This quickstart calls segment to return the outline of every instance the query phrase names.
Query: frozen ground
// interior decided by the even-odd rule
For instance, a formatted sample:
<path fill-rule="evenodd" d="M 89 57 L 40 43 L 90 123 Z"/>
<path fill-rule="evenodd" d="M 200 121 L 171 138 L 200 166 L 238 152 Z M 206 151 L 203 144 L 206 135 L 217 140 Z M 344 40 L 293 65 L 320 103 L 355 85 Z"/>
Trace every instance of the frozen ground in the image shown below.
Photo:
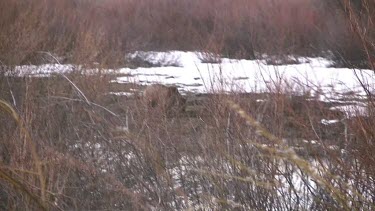
<path fill-rule="evenodd" d="M 271 65 L 267 64 L 266 60 L 239 60 L 216 57 L 212 54 L 197 52 L 168 51 L 170 52 L 136 52 L 132 54 L 128 54 L 125 58 L 129 61 L 137 60 L 139 64 L 145 63 L 148 67 L 128 68 L 122 68 L 115 70 L 104 70 L 108 73 L 126 75 L 118 78 L 112 83 L 126 83 L 133 82 L 144 85 L 158 83 L 177 86 L 182 93 L 186 92 L 201 93 L 214 93 L 219 91 L 228 92 L 274 92 L 280 84 L 298 94 L 308 94 L 313 97 L 323 101 L 338 102 L 345 101 L 345 106 L 342 107 L 338 106 L 332 109 L 338 109 L 350 113 L 354 110 L 363 113 L 365 105 L 359 101 L 365 97 L 364 89 L 361 86 L 360 80 L 369 86 L 370 91 L 374 90 L 375 78 L 374 72 L 370 70 L 356 70 L 345 68 L 331 68 L 332 62 L 323 58 L 299 58 L 293 59 L 299 63 L 295 64 L 281 65 Z M 54 73 L 66 73 L 78 68 L 71 65 L 48 64 L 39 66 L 20 66 L 15 69 L 17 73 L 23 75 L 45 76 Z M 98 71 L 96 69 L 86 71 L 89 75 Z M 113 94 L 122 95 L 122 93 L 111 93 Z"/>
<path fill-rule="evenodd" d="M 134 82 L 144 84 L 160 83 L 170 85 L 178 85 L 181 91 L 186 91 L 204 93 L 218 91 L 225 91 L 256 92 L 269 91 L 273 84 L 280 82 L 295 88 L 300 91 L 303 86 L 306 90 L 310 89 L 314 90 L 321 95 L 331 93 L 334 95 L 340 95 L 348 93 L 364 94 L 359 82 L 357 76 L 373 86 L 375 80 L 374 73 L 370 70 L 356 70 L 344 68 L 331 68 L 332 62 L 323 58 L 296 58 L 299 64 L 277 65 L 268 65 L 265 60 L 239 60 L 224 58 L 216 58 L 210 54 L 195 52 L 169 51 L 171 52 L 137 52 L 127 55 L 128 60 L 136 58 L 153 65 L 155 67 L 123 68 L 116 70 L 106 70 L 107 72 L 114 73 L 128 74 L 131 76 L 119 77 L 115 81 L 121 83 Z M 56 73 L 68 73 L 76 68 L 72 65 L 47 64 L 39 66 L 20 66 L 16 68 L 16 72 L 23 75 L 36 75 L 41 76 Z M 89 70 L 88 73 L 95 73 L 95 70 Z"/>
<path fill-rule="evenodd" d="M 283 83 L 293 88 L 297 91 L 313 90 L 323 98 L 343 95 L 349 93 L 364 94 L 356 75 L 364 79 L 371 84 L 375 83 L 374 73 L 370 70 L 355 70 L 343 68 L 330 68 L 332 62 L 323 58 L 301 58 L 297 59 L 300 64 L 284 65 L 268 65 L 265 60 L 239 60 L 223 58 L 212 58 L 203 53 L 174 51 L 172 52 L 137 52 L 127 56 L 131 58 L 138 57 L 150 63 L 154 64 L 159 67 L 139 68 L 134 69 L 126 68 L 119 69 L 119 72 L 131 75 L 131 77 L 119 77 L 116 82 L 134 82 L 145 84 L 160 83 L 179 86 L 181 91 L 186 91 L 203 93 L 219 91 L 256 92 L 270 91 L 274 84 Z M 216 61 L 216 63 L 206 63 L 212 61 Z M 330 92 L 333 95 L 327 96 Z"/>

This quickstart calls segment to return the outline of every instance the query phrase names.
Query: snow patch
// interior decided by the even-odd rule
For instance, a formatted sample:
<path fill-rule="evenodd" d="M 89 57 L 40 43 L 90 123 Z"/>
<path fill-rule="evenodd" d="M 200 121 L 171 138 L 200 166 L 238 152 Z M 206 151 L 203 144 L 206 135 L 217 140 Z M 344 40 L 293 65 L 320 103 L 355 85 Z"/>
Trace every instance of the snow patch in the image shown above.
<path fill-rule="evenodd" d="M 327 125 L 335 124 L 340 122 L 340 120 L 336 119 L 331 120 L 323 119 L 321 121 L 322 124 Z"/>

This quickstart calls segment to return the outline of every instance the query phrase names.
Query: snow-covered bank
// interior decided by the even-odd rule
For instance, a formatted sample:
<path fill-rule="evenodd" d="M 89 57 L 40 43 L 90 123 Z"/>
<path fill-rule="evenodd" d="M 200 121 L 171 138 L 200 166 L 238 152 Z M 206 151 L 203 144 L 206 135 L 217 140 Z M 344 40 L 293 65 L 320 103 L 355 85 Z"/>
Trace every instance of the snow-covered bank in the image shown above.
<path fill-rule="evenodd" d="M 313 90 L 323 98 L 333 96 L 326 96 L 327 94 L 338 95 L 342 95 L 348 93 L 364 94 L 361 85 L 356 76 L 363 77 L 369 84 L 373 85 L 375 81 L 374 73 L 370 70 L 354 70 L 346 68 L 331 68 L 332 62 L 323 58 L 303 58 L 297 59 L 301 64 L 277 65 L 268 65 L 265 60 L 239 60 L 223 58 L 219 58 L 220 63 L 211 63 L 203 62 L 204 54 L 197 52 L 188 52 L 175 51 L 171 52 L 144 52 L 138 53 L 138 57 L 142 57 L 144 60 L 153 64 L 161 64 L 157 67 L 141 68 L 132 69 L 128 68 L 120 68 L 119 72 L 131 75 L 131 77 L 119 77 L 116 81 L 121 83 L 134 82 L 144 84 L 161 83 L 171 85 L 178 85 L 181 90 L 194 92 L 205 93 L 221 90 L 223 91 L 256 92 L 269 91 L 275 84 L 282 83 L 296 89 L 296 91 Z M 164 64 L 174 64 L 170 66 Z"/>
<path fill-rule="evenodd" d="M 348 116 L 366 115 L 366 104 L 361 102 L 367 97 L 361 83 L 368 85 L 368 90 L 372 92 L 375 86 L 375 76 L 373 70 L 364 70 L 344 68 L 335 68 L 331 67 L 333 62 L 324 58 L 296 58 L 297 64 L 277 65 L 268 65 L 266 59 L 262 60 L 240 60 L 210 57 L 212 55 L 199 52 L 188 52 L 174 51 L 172 52 L 139 52 L 129 55 L 130 58 L 142 59 L 147 62 L 155 65 L 155 67 L 142 68 L 142 67 L 134 69 L 126 68 L 119 69 L 118 73 L 130 75 L 126 77 L 119 77 L 113 82 L 120 83 L 126 83 L 133 82 L 145 85 L 156 83 L 178 86 L 181 92 L 207 93 L 211 93 L 219 91 L 229 92 L 273 92 L 280 88 L 286 88 L 287 92 L 292 90 L 295 94 L 308 94 L 313 98 L 321 101 L 339 103 L 343 105 L 331 108 L 342 111 Z M 215 61 L 210 64 L 209 61 Z"/>
<path fill-rule="evenodd" d="M 137 60 L 137 63 L 147 63 L 148 67 L 126 68 L 101 70 L 102 73 L 128 75 L 120 77 L 113 81 L 115 83 L 127 83 L 132 82 L 144 85 L 159 83 L 169 85 L 176 85 L 181 92 L 208 93 L 212 93 L 217 91 L 232 92 L 272 92 L 281 87 L 286 87 L 288 91 L 292 90 L 297 94 L 307 94 L 319 100 L 334 102 L 353 99 L 351 104 L 360 106 L 359 110 L 363 109 L 363 103 L 359 102 L 366 96 L 361 81 L 368 85 L 369 91 L 374 91 L 375 77 L 373 70 L 356 70 L 345 68 L 335 68 L 331 67 L 332 61 L 322 58 L 296 58 L 297 64 L 277 65 L 269 65 L 266 59 L 260 60 L 240 60 L 216 57 L 210 53 L 194 52 L 170 51 L 168 52 L 136 52 L 126 56 L 127 61 Z M 70 65 L 47 64 L 39 66 L 19 66 L 15 68 L 15 74 L 20 75 L 47 76 L 54 73 L 68 73 L 83 67 Z M 96 74 L 99 70 L 93 69 L 83 71 L 84 73 L 91 74 Z M 345 106 L 345 111 L 348 110 Z"/>

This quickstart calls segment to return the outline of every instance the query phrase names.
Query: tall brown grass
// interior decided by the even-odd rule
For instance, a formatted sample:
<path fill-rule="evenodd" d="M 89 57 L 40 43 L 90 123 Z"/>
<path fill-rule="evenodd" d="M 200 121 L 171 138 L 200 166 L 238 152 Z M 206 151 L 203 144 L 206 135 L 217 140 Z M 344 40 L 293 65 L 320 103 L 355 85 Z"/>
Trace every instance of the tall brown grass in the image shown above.
<path fill-rule="evenodd" d="M 321 119 L 344 119 L 344 113 L 330 110 L 326 103 L 312 100 L 308 95 L 297 95 L 293 89 L 279 85 L 270 89 L 270 93 L 254 94 L 218 94 L 206 96 L 203 101 L 197 101 L 195 114 L 167 117 L 145 110 L 142 99 L 135 97 L 118 97 L 107 94 L 111 89 L 111 76 L 102 75 L 86 76 L 75 73 L 66 76 L 70 82 L 59 76 L 44 78 L 1 77 L 2 110 L 0 114 L 1 126 L 1 191 L 1 209 L 38 209 L 42 207 L 53 210 L 78 209 L 136 209 L 140 210 L 157 209 L 305 209 L 333 210 L 373 209 L 374 187 L 373 183 L 374 167 L 372 157 L 374 147 L 372 118 L 358 117 L 329 126 L 321 125 Z M 13 119 L 18 116 L 20 124 Z M 124 127 L 129 130 L 117 130 Z"/>
<path fill-rule="evenodd" d="M 259 53 L 281 54 L 319 52 L 323 50 L 342 49 L 345 43 L 335 43 L 333 38 L 346 38 L 367 29 L 360 25 L 360 31 L 350 31 L 359 24 L 350 19 L 332 27 L 333 21 L 327 17 L 345 17 L 347 10 L 341 10 L 340 16 L 333 15 L 320 4 L 310 1 L 274 1 L 274 5 L 263 1 L 177 1 L 165 0 L 120 1 L 110 0 L 105 3 L 79 0 L 0 1 L 0 52 L 0 209 L 9 210 L 93 210 L 177 210 L 181 209 L 294 210 L 374 210 L 374 181 L 374 102 L 370 94 L 367 101 L 368 117 L 345 118 L 342 112 L 329 110 L 330 104 L 311 99 L 308 95 L 297 95 L 294 89 L 283 84 L 273 84 L 269 93 L 254 94 L 218 93 L 191 102 L 196 109 L 193 113 L 169 117 L 146 111 L 139 97 L 118 97 L 108 94 L 113 87 L 109 82 L 113 76 L 101 74 L 88 76 L 77 71 L 64 76 L 56 75 L 46 78 L 14 77 L 3 72 L 12 72 L 12 65 L 43 62 L 42 52 L 47 51 L 68 62 L 83 63 L 101 62 L 108 65 L 121 63 L 124 52 L 141 49 L 152 50 L 182 49 L 186 50 L 207 49 L 218 53 L 252 57 Z M 370 53 L 366 46 L 373 35 L 359 33 L 361 42 L 355 47 Z M 325 126 L 320 123 L 323 118 L 342 120 L 335 125 Z M 341 48 L 325 47 L 326 43 Z M 327 42 L 326 33 L 332 37 Z M 127 85 L 132 88 L 138 85 Z"/>
<path fill-rule="evenodd" d="M 254 58 L 260 54 L 282 54 L 319 55 L 326 51 L 334 52 L 338 60 L 342 57 L 347 60 L 356 60 L 363 61 L 366 55 L 361 54 L 361 39 L 347 27 L 344 8 L 336 4 L 330 4 L 325 1 L 299 0 L 274 1 L 242 0 L 229 1 L 225 0 L 184 0 L 180 1 L 162 0 L 122 1 L 118 0 L 98 1 L 63 0 L 52 0 L 44 1 L 40 0 L 28 1 L 4 0 L 0 4 L 0 60 L 7 64 L 22 64 L 48 62 L 53 62 L 39 52 L 47 51 L 56 55 L 60 56 L 61 61 L 73 63 L 87 63 L 98 62 L 109 65 L 123 64 L 125 53 L 137 50 L 207 50 L 228 56 L 244 58 Z M 366 27 L 366 33 L 373 35 L 371 27 Z"/>

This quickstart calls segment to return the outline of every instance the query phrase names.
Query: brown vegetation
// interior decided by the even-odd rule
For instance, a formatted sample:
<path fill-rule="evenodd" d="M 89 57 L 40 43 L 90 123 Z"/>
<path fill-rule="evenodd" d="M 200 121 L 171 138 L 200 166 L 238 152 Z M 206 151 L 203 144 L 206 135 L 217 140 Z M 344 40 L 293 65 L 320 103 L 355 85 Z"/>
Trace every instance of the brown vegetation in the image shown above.
<path fill-rule="evenodd" d="M 284 84 L 271 84 L 270 93 L 253 94 L 223 93 L 200 96 L 202 100 L 188 100 L 189 113 L 161 118 L 160 113 L 146 111 L 144 99 L 149 103 L 147 90 L 144 98 L 110 95 L 112 76 L 100 74 L 87 76 L 77 71 L 64 76 L 56 75 L 44 78 L 11 76 L 12 65 L 43 62 L 47 52 L 62 61 L 88 64 L 97 61 L 104 65 L 121 63 L 125 52 L 137 50 L 208 49 L 212 52 L 253 58 L 258 52 L 283 55 L 292 53 L 307 54 L 330 50 L 339 55 L 345 55 L 355 49 L 368 55 L 367 60 L 372 61 L 373 31 L 364 22 L 352 17 L 357 11 L 345 4 L 347 9 L 337 11 L 320 2 L 307 0 L 267 1 L 245 0 L 128 0 L 89 1 L 85 0 L 38 0 L 28 1 L 6 0 L 0 2 L 0 139 L 0 210 L 180 210 L 184 209 L 245 210 L 374 210 L 375 134 L 374 102 L 370 92 L 363 103 L 367 103 L 368 117 L 346 118 L 342 112 L 329 110 L 331 105 L 300 95 Z M 168 110 L 169 102 L 184 101 L 174 88 L 155 85 L 150 88 L 156 95 L 151 94 L 151 101 L 162 102 L 162 108 Z M 338 123 L 326 127 L 320 123 L 324 119 L 339 119 Z M 365 5 L 364 10 L 373 15 L 372 8 Z"/>
<path fill-rule="evenodd" d="M 206 50 L 232 57 L 253 58 L 264 53 L 274 55 L 292 54 L 305 55 L 319 55 L 330 50 L 338 61 L 348 61 L 342 65 L 361 65 L 368 58 L 362 50 L 362 43 L 365 42 L 370 54 L 373 54 L 372 45 L 374 37 L 373 26 L 373 12 L 363 9 L 348 13 L 348 17 L 359 19 L 359 23 L 351 27 L 346 18 L 348 9 L 331 1 L 297 0 L 269 1 L 251 0 L 148 0 L 137 1 L 133 0 L 124 1 L 118 0 L 96 1 L 68 0 L 39 0 L 27 1 L 5 0 L 0 3 L 0 61 L 7 64 L 23 64 L 47 62 L 42 52 L 49 52 L 60 57 L 60 61 L 72 63 L 87 63 L 98 62 L 112 66 L 124 63 L 124 53 L 139 50 Z M 362 34 L 366 35 L 369 39 L 360 39 Z M 365 27 L 358 30 L 358 26 Z"/>
<path fill-rule="evenodd" d="M 221 94 L 207 95 L 199 101 L 189 100 L 187 107 L 198 107 L 194 115 L 180 115 L 161 118 L 160 113 L 146 111 L 143 98 L 109 95 L 111 78 L 105 75 L 85 76 L 76 73 L 67 75 L 72 83 L 59 76 L 44 78 L 1 77 L 1 106 L 0 121 L 8 124 L 1 124 L 0 193 L 1 209 L 37 209 L 44 208 L 54 210 L 79 209 L 134 209 L 138 210 L 161 209 L 251 209 L 337 209 L 373 209 L 374 187 L 374 163 L 372 157 L 374 151 L 373 118 L 360 117 L 353 119 L 345 119 L 343 113 L 330 110 L 330 105 L 302 96 L 296 96 L 291 88 L 270 89 L 271 93 L 253 94 Z M 330 119 L 344 119 L 339 123 L 328 126 L 321 125 L 321 118 Z M 119 127 L 128 129 L 119 132 Z"/>

